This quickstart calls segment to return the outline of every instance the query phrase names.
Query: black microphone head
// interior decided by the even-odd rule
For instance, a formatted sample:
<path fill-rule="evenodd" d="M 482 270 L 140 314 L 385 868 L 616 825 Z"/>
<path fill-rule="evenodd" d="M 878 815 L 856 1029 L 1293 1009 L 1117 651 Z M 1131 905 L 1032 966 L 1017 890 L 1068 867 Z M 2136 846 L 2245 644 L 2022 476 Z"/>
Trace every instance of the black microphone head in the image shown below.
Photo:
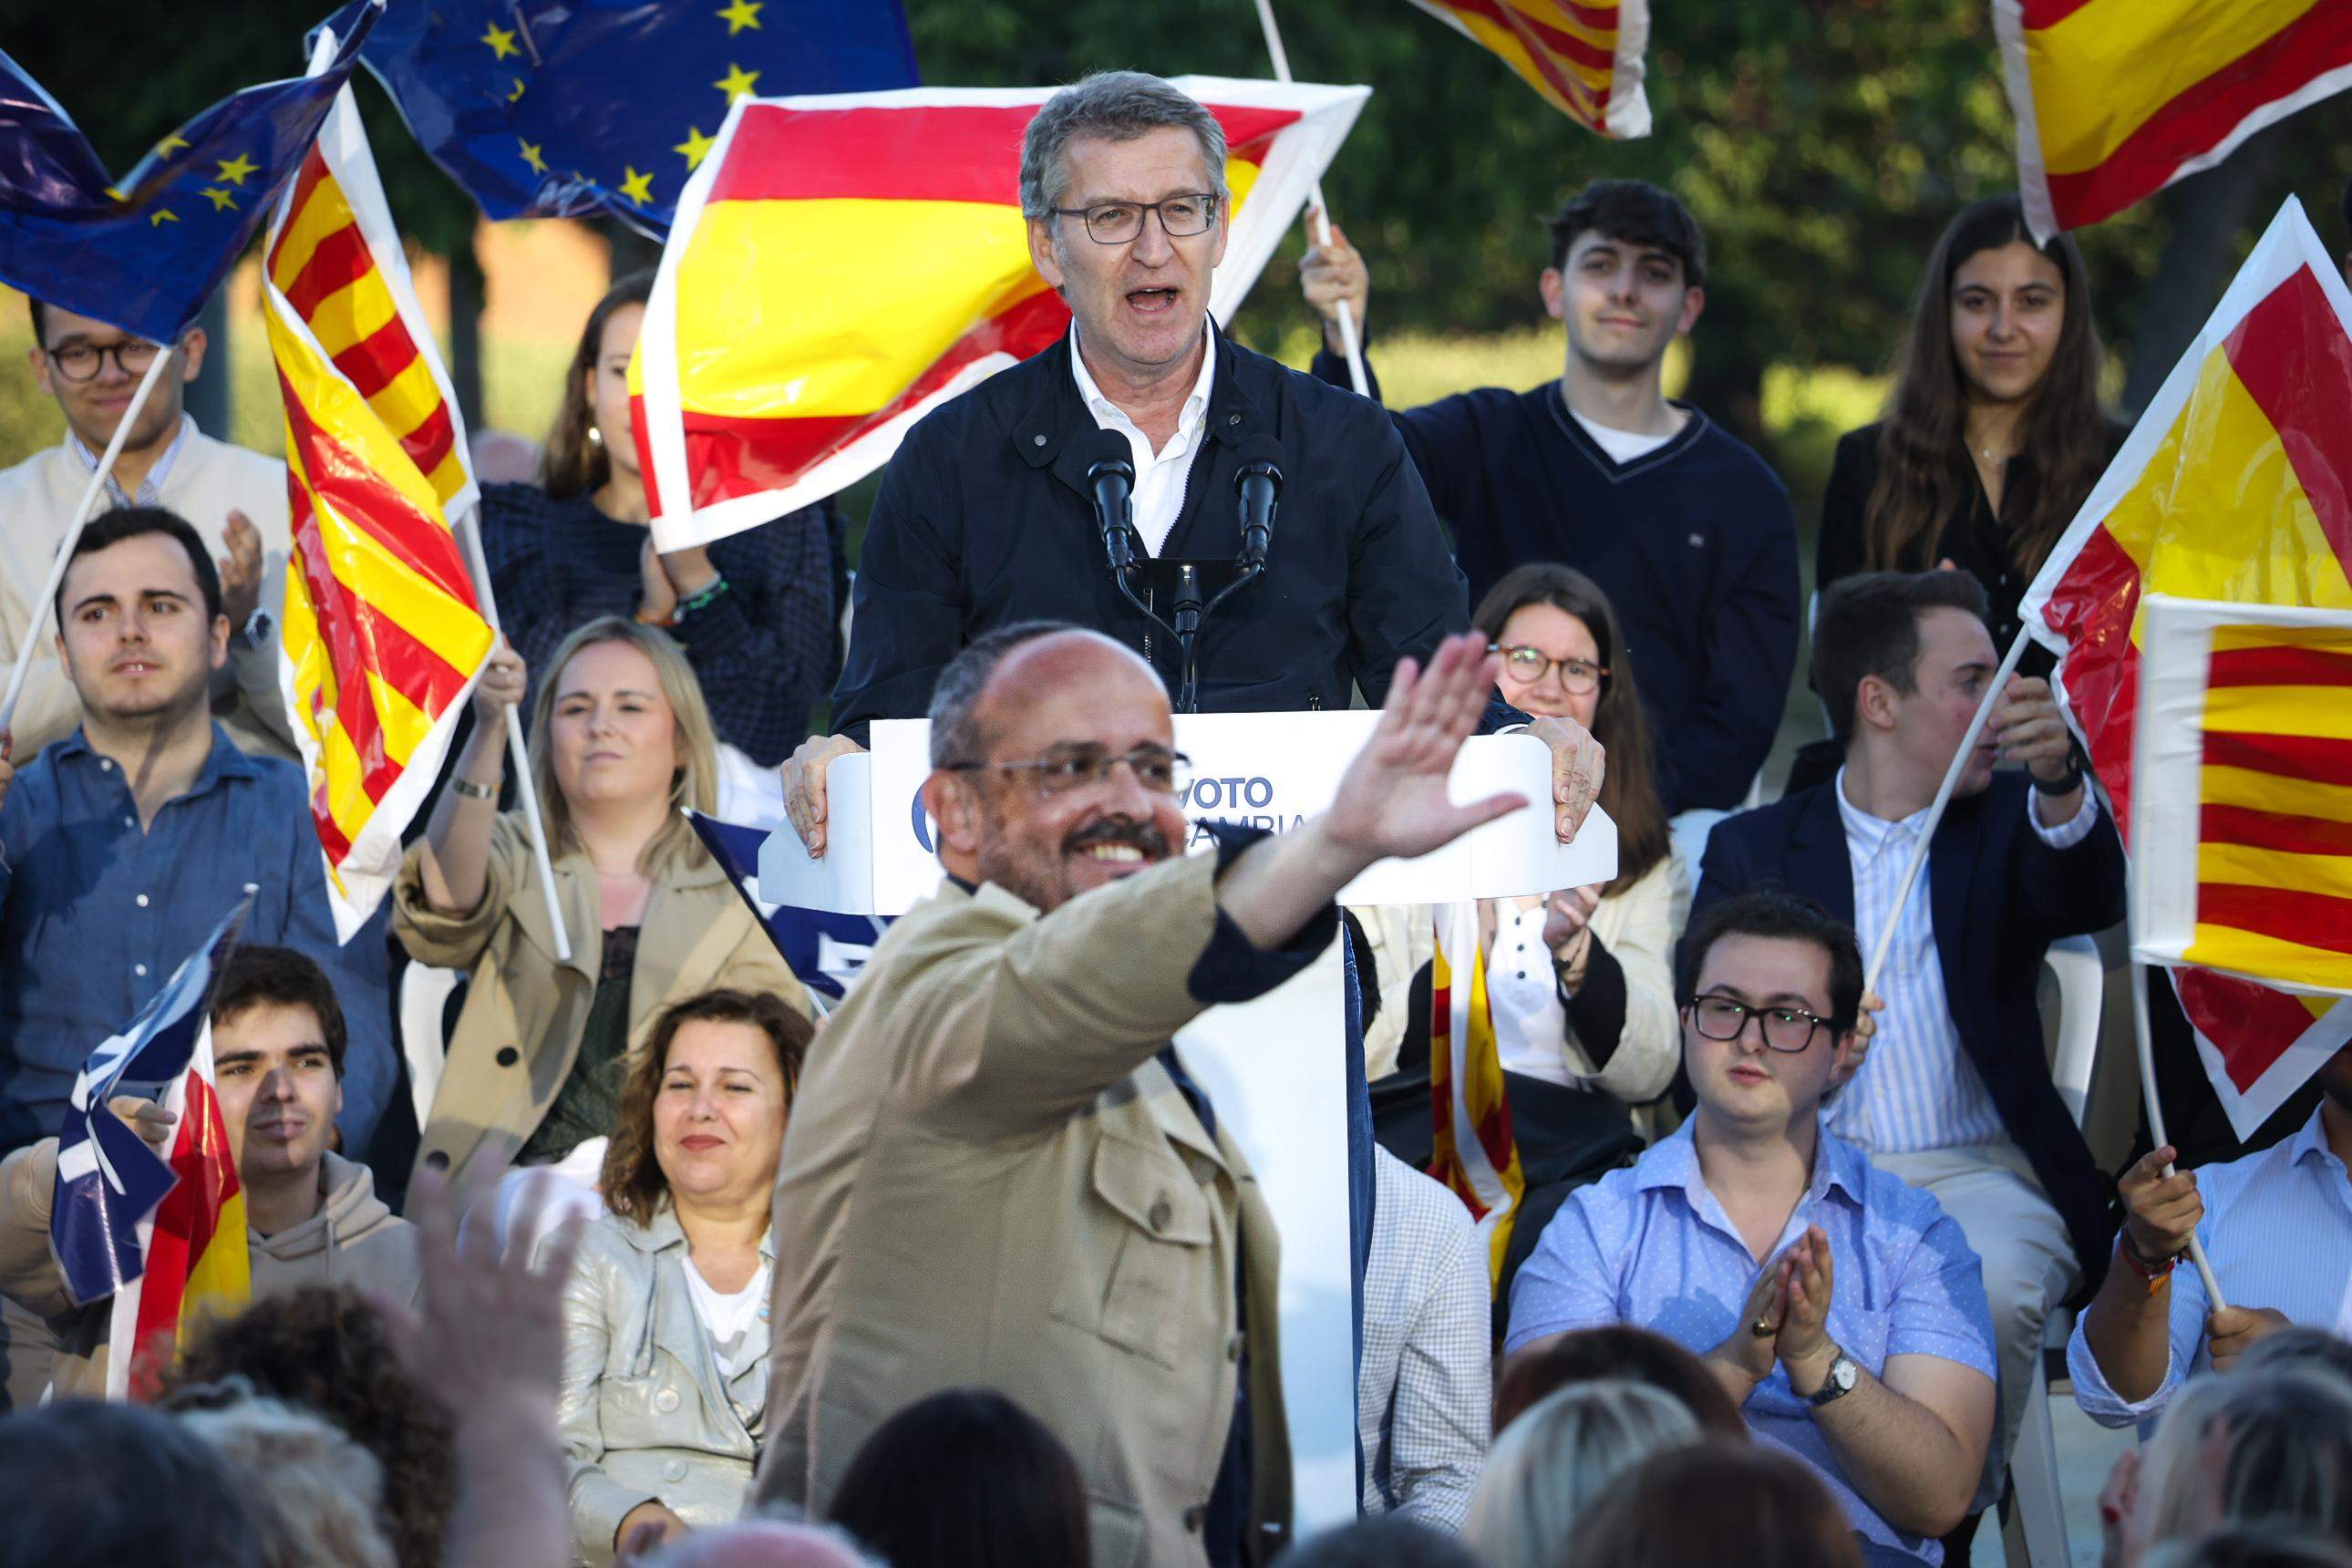
<path fill-rule="evenodd" d="M 1080 437 L 1075 444 L 1076 453 L 1087 462 L 1087 476 L 1090 482 L 1114 474 L 1132 483 L 1133 476 L 1132 450 L 1126 437 L 1116 431 L 1097 428 Z"/>
<path fill-rule="evenodd" d="M 1282 479 L 1281 460 L 1284 456 L 1279 442 L 1271 436 L 1261 433 L 1248 437 L 1240 444 L 1237 454 L 1239 465 L 1236 474 L 1236 486 L 1251 477 L 1269 477 L 1278 485 Z"/>

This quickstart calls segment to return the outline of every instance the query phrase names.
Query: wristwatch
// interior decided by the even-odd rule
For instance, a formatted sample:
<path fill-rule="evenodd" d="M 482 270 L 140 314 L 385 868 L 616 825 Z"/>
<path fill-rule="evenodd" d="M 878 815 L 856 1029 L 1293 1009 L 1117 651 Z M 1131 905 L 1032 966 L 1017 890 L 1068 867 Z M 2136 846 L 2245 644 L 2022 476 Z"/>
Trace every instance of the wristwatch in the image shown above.
<path fill-rule="evenodd" d="M 1855 1387 L 1859 1377 L 1859 1366 L 1840 1348 L 1827 1372 L 1822 1384 L 1807 1401 L 1812 1407 L 1819 1408 L 1833 1402 L 1849 1393 Z"/>

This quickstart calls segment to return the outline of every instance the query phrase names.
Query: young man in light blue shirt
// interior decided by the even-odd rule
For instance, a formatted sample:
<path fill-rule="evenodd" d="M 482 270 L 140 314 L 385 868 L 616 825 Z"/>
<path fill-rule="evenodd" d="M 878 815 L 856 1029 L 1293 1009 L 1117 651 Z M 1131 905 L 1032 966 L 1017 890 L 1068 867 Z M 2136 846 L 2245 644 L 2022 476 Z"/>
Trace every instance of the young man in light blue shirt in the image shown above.
<path fill-rule="evenodd" d="M 2156 1149 L 2125 1175 L 2120 1185 L 2127 1216 L 2116 1239 L 2116 1266 L 2076 1324 L 2067 1350 L 2076 1402 L 2095 1421 L 2114 1428 L 2155 1418 L 2192 1372 L 2227 1369 L 2253 1342 L 2292 1322 L 2352 1338 L 2352 1047 L 2332 1056 L 2316 1075 L 2325 1097 L 2308 1122 L 2292 1138 L 2236 1161 L 2165 1176 L 2162 1167 L 2178 1155 L 2170 1147 Z M 2200 1237 L 2227 1306 L 2216 1309 L 2185 1254 L 2192 1234 Z"/>
<path fill-rule="evenodd" d="M 1765 890 L 1724 900 L 1694 921 L 1677 961 L 1685 1067 L 1697 1100 L 1693 1118 L 1634 1164 L 1570 1195 L 1515 1282 L 1506 1350 L 1515 1354 L 1580 1329 L 1625 1322 L 1663 1333 L 1704 1357 L 1759 1439 L 1785 1449 L 1817 1470 L 1833 1490 L 1873 1563 L 1942 1563 L 1940 1537 L 1964 1518 L 1983 1464 L 1996 1408 L 1991 1328 L 1977 1256 L 1932 1196 L 1872 1167 L 1861 1152 L 1822 1126 L 1822 1102 L 1846 1074 L 1863 985 L 1854 934 L 1807 900 Z"/>

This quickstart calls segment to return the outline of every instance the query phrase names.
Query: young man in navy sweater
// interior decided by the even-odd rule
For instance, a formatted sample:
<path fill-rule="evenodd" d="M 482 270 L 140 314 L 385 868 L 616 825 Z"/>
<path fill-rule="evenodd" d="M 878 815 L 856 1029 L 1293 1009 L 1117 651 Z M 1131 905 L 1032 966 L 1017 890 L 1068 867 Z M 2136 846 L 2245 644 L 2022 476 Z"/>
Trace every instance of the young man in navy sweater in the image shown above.
<path fill-rule="evenodd" d="M 1565 367 L 1558 381 L 1522 393 L 1486 387 L 1393 415 L 1441 517 L 1450 524 L 1474 605 L 1504 573 L 1528 561 L 1562 561 L 1591 574 L 1615 603 L 1660 751 L 1657 777 L 1687 863 L 1694 867 L 1711 821 L 1742 804 L 1780 724 L 1798 644 L 1801 595 L 1792 508 L 1784 486 L 1756 454 L 1696 409 L 1664 397 L 1661 368 L 1670 344 L 1695 326 L 1705 304 L 1705 241 L 1689 213 L 1671 194 L 1642 181 L 1607 180 L 1586 185 L 1550 223 L 1550 263 L 1538 280 L 1547 311 L 1566 326 Z M 1309 249 L 1301 268 L 1305 295 L 1325 318 L 1325 345 L 1313 365 L 1318 378 L 1348 385 L 1336 319 L 1343 300 L 1364 323 L 1370 289 L 1363 260 L 1335 228 L 1328 246 Z"/>

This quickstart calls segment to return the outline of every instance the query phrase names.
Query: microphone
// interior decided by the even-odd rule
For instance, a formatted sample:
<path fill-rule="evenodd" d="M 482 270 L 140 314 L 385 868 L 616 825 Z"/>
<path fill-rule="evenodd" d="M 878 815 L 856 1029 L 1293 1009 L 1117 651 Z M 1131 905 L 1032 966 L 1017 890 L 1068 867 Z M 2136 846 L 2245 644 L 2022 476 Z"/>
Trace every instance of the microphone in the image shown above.
<path fill-rule="evenodd" d="M 1251 437 L 1241 448 L 1241 465 L 1234 479 L 1240 511 L 1242 539 L 1238 560 L 1244 572 L 1253 574 L 1265 568 L 1278 506 L 1283 476 L 1279 464 L 1282 449 L 1273 437 L 1262 435 Z"/>
<path fill-rule="evenodd" d="M 1078 454 L 1089 460 L 1087 478 L 1110 571 L 1123 581 L 1133 566 L 1136 538 L 1132 523 L 1132 489 L 1134 475 L 1130 448 L 1125 437 L 1114 431 L 1097 429 L 1082 441 Z"/>

